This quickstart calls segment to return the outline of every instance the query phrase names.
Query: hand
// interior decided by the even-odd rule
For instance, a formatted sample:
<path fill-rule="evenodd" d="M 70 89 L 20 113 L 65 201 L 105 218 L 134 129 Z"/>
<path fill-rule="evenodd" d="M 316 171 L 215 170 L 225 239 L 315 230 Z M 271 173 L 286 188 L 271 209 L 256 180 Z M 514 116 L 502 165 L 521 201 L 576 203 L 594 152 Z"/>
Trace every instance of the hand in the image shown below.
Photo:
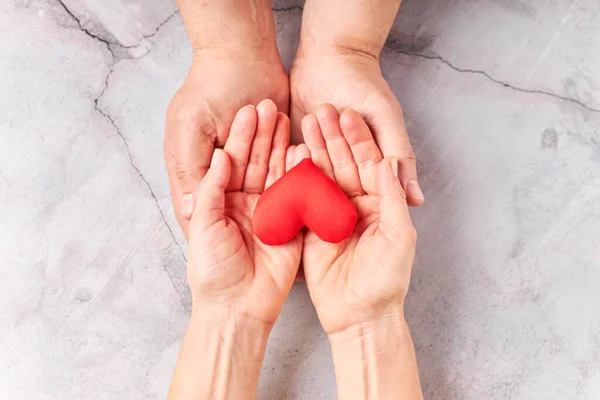
<path fill-rule="evenodd" d="M 172 100 L 167 113 L 164 149 L 175 214 L 187 239 L 189 223 L 195 201 L 193 195 L 209 166 L 215 147 L 222 147 L 227 140 L 235 114 L 243 106 L 249 104 L 255 105 L 264 98 L 273 99 L 280 112 L 288 113 L 289 89 L 288 77 L 275 49 L 275 55 L 264 56 L 259 51 L 233 52 L 206 49 L 198 51 L 185 81 Z"/>
<path fill-rule="evenodd" d="M 352 237 L 338 244 L 333 244 L 322 241 L 312 232 L 306 232 L 303 253 L 303 263 L 308 289 L 320 320 L 326 332 L 330 335 L 382 318 L 404 321 L 403 306 L 408 287 L 415 254 L 416 235 L 409 213 L 403 188 L 397 178 L 398 167 L 396 158 L 384 158 L 363 118 L 353 110 L 345 110 L 340 116 L 333 105 L 324 105 L 316 110 L 316 115 L 309 114 L 302 120 L 302 131 L 313 162 L 334 179 L 357 207 L 359 219 Z"/>
<path fill-rule="evenodd" d="M 405 127 L 401 107 L 382 75 L 377 57 L 360 52 L 325 50 L 316 51 L 304 50 L 300 48 L 290 72 L 292 136 L 299 135 L 301 119 L 307 114 L 316 112 L 318 106 L 330 102 L 340 111 L 351 108 L 356 110 L 363 116 L 374 135 L 377 142 L 385 157 L 395 157 L 400 161 L 399 178 L 408 195 L 408 205 L 417 206 L 423 203 L 424 197 L 418 184 L 415 157 Z"/>
<path fill-rule="evenodd" d="M 221 308 L 227 313 L 264 322 L 268 325 L 274 324 L 294 280 L 300 261 L 303 238 L 301 233 L 293 240 L 282 246 L 266 246 L 253 233 L 251 218 L 260 194 L 284 174 L 289 137 L 289 121 L 286 115 L 278 112 L 274 103 L 266 99 L 256 107 L 248 106 L 242 108 L 234 119 L 229 137 L 223 150 L 215 150 L 208 170 L 198 189 L 196 206 L 190 223 L 190 248 L 187 274 L 193 300 L 194 308 Z"/>

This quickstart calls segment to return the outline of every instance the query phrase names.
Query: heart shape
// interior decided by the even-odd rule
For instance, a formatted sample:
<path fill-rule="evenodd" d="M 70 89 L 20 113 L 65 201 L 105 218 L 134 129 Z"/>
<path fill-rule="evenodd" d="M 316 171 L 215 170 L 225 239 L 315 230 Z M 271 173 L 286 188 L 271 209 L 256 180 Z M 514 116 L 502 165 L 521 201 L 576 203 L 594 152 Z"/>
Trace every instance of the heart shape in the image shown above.
<path fill-rule="evenodd" d="M 340 188 L 337 183 L 327 176 L 309 159 L 305 159 L 285 174 L 262 194 L 259 199 L 252 217 L 252 223 L 255 235 L 264 243 L 268 245 L 280 245 L 286 243 L 295 237 L 302 227 L 306 226 L 325 242 L 338 243 L 351 236 L 358 219 L 357 209 Z"/>

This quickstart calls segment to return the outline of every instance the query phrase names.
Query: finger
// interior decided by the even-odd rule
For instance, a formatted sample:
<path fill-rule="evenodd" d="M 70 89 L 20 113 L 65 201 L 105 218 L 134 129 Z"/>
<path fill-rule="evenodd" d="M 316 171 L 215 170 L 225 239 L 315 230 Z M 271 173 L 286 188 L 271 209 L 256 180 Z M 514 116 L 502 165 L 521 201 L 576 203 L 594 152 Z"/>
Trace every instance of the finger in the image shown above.
<path fill-rule="evenodd" d="M 340 124 L 342 132 L 349 146 L 358 169 L 359 176 L 363 188 L 367 194 L 376 195 L 376 186 L 377 166 L 383 157 L 368 126 L 360 114 L 353 110 L 348 109 L 343 112 L 340 117 Z"/>
<path fill-rule="evenodd" d="M 211 119 L 203 120 L 204 115 L 197 116 L 193 115 L 181 114 L 174 108 L 169 108 L 167 118 L 167 127 L 165 132 L 164 153 L 171 186 L 172 199 L 176 214 L 182 226 L 190 219 L 193 211 L 193 194 L 197 189 L 200 182 L 208 169 L 214 148 L 214 143 L 216 136 L 214 123 Z"/>
<path fill-rule="evenodd" d="M 286 172 L 293 168 L 294 164 L 294 157 L 296 146 L 292 145 L 288 147 L 286 154 Z"/>
<path fill-rule="evenodd" d="M 308 158 L 308 159 L 312 158 L 309 150 L 306 144 L 302 143 L 297 146 L 296 147 L 294 154 L 293 162 L 293 166 L 294 166 L 298 165 L 301 161 Z"/>
<path fill-rule="evenodd" d="M 339 120 L 339 114 L 333 105 L 326 104 L 318 108 L 316 114 L 326 145 L 333 168 L 335 179 L 342 190 L 350 197 L 364 194 L 360 180 L 356 164 L 349 147 L 341 131 Z"/>
<path fill-rule="evenodd" d="M 331 178 L 335 179 L 333 168 L 321 130 L 317 117 L 313 114 L 309 114 L 304 117 L 301 124 L 303 137 L 305 142 L 308 147 L 313 162 L 327 175 Z"/>
<path fill-rule="evenodd" d="M 384 157 L 396 157 L 399 161 L 399 177 L 402 184 L 407 193 L 408 205 L 417 206 L 424 202 L 424 197 L 418 182 L 415 156 L 407 134 L 401 109 L 398 104 L 397 107 L 382 110 L 368 122 L 379 147 L 382 151 Z"/>
<path fill-rule="evenodd" d="M 257 113 L 254 106 L 244 106 L 239 110 L 234 119 L 231 128 L 228 140 L 225 144 L 224 149 L 228 155 L 231 162 L 231 177 L 227 191 L 240 191 L 243 184 L 249 157 L 250 151 L 257 127 Z"/>
<path fill-rule="evenodd" d="M 282 177 L 286 170 L 286 154 L 289 143 L 290 133 L 290 120 L 285 114 L 280 112 L 277 116 L 271 148 L 271 153 L 269 162 L 268 173 L 265 185 L 265 190 L 275 182 Z"/>
<path fill-rule="evenodd" d="M 409 212 L 405 193 L 398 179 L 398 160 L 390 156 L 379 163 L 377 170 L 377 190 L 379 198 L 380 218 L 379 229 L 390 242 L 395 246 L 399 247 L 414 246 L 416 240 L 416 236 Z"/>
<path fill-rule="evenodd" d="M 220 149 L 216 149 L 213 154 L 209 170 L 200 184 L 197 194 L 196 206 L 194 210 L 190 226 L 192 236 L 196 232 L 202 232 L 224 218 L 225 208 L 225 191 L 228 185 L 231 175 L 231 165 L 227 153 Z"/>
<path fill-rule="evenodd" d="M 268 171 L 271 147 L 277 116 L 277 107 L 273 101 L 268 99 L 262 101 L 257 105 L 256 110 L 258 118 L 256 133 L 251 147 L 249 159 L 242 188 L 244 192 L 253 193 L 261 193 L 264 189 Z"/>

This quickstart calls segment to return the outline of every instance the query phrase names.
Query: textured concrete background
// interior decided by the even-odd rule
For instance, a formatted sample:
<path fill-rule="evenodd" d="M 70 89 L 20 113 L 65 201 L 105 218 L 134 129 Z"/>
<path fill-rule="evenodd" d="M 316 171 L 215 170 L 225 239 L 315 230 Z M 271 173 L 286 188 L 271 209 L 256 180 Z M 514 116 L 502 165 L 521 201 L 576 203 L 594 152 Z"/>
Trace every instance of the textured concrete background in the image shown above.
<path fill-rule="evenodd" d="M 405 0 L 382 59 L 385 73 L 402 104 L 428 203 L 412 212 L 420 240 L 407 313 L 414 337 L 425 395 L 429 399 L 600 399 L 600 39 L 600 0 Z M 172 0 L 0 0 L 0 399 L 131 399 L 164 398 L 189 313 L 190 300 L 185 281 L 185 244 L 172 213 L 162 154 L 164 113 L 171 96 L 182 81 L 190 61 L 189 42 Z M 259 399 L 334 399 L 335 391 L 329 348 L 303 285 L 296 285 L 274 330 L 266 356 L 259 392 Z M 302 2 L 276 1 L 274 5 L 282 57 L 289 66 L 298 40 Z"/>

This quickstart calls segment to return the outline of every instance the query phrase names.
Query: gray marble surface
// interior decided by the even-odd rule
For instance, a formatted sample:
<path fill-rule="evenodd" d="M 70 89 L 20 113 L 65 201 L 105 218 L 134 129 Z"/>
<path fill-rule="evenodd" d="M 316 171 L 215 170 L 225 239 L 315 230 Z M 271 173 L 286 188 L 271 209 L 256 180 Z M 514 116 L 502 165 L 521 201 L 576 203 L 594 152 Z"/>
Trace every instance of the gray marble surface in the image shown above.
<path fill-rule="evenodd" d="M 428 203 L 412 212 L 421 239 L 406 311 L 414 337 L 426 399 L 564 399 L 591 400 L 600 398 L 600 18 L 599 0 L 405 0 L 383 56 L 383 69 L 403 107 Z M 165 397 L 189 311 L 190 300 L 185 281 L 185 244 L 172 213 L 162 153 L 164 113 L 171 96 L 182 81 L 190 60 L 189 42 L 173 1 L 149 0 L 0 0 L 0 399 L 147 399 Z M 271 337 L 260 384 L 259 399 L 334 399 L 336 394 L 329 348 L 302 283 L 295 286 Z M 289 66 L 297 44 L 302 2 L 278 1 L 274 5 L 282 57 Z"/>

